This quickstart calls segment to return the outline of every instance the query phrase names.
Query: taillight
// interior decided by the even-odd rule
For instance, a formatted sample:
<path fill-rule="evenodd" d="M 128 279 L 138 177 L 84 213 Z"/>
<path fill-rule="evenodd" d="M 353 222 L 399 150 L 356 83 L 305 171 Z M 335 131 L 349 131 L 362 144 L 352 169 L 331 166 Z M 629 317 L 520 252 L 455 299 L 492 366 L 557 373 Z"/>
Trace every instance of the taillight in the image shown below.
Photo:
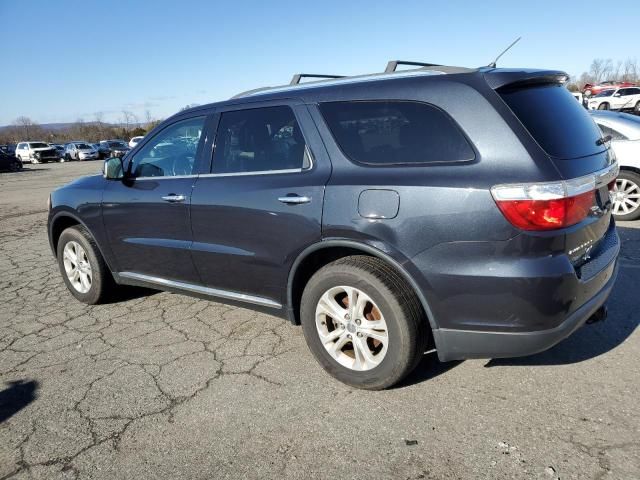
<path fill-rule="evenodd" d="M 563 181 L 544 183 L 533 183 L 502 185 L 495 186 L 490 190 L 498 207 L 509 222 L 517 228 L 530 231 L 550 230 L 562 228 L 577 224 L 587 218 L 596 202 L 596 189 L 615 181 L 618 171 L 617 163 L 602 171 L 579 178 Z"/>

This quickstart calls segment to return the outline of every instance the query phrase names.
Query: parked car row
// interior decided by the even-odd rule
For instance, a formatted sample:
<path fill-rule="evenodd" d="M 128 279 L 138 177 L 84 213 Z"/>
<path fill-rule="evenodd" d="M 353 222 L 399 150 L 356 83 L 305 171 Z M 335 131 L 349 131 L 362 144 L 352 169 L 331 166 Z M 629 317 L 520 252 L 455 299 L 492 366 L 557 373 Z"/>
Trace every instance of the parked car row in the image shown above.
<path fill-rule="evenodd" d="M 621 88 L 606 89 L 591 97 L 587 101 L 587 108 L 590 110 L 606 110 L 633 111 L 640 114 L 640 87 L 625 87 Z"/>
<path fill-rule="evenodd" d="M 582 90 L 583 95 L 587 97 L 595 96 L 605 90 L 609 89 L 613 89 L 627 87 L 636 86 L 636 84 L 631 82 L 623 81 L 605 81 L 597 84 L 593 84 L 589 83 L 585 84 Z"/>
<path fill-rule="evenodd" d="M 103 140 L 98 143 L 92 144 L 85 141 L 74 141 L 63 144 L 53 144 L 42 141 L 19 142 L 13 149 L 11 145 L 4 145 L 0 149 L 4 154 L 17 158 L 21 163 L 44 163 L 56 161 L 62 162 L 75 160 L 80 161 L 102 159 L 112 157 L 123 157 L 131 148 L 125 140 L 113 139 L 111 140 Z M 143 137 L 134 137 L 131 142 L 138 138 L 135 144 Z"/>

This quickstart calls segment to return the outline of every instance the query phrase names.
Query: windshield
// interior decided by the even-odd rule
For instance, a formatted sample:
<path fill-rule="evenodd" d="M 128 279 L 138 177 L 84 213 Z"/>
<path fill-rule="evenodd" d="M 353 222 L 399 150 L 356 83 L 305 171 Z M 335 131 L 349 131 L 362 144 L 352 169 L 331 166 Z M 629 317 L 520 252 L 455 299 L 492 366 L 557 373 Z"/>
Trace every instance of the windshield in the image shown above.
<path fill-rule="evenodd" d="M 126 148 L 126 145 L 123 143 L 125 142 L 109 142 L 109 146 L 113 148 Z"/>
<path fill-rule="evenodd" d="M 548 84 L 539 86 L 520 88 L 506 88 L 498 90 L 500 95 L 537 143 L 551 156 L 560 159 L 569 159 L 583 157 L 595 154 L 607 148 L 597 143 L 602 136 L 600 131 L 588 113 L 571 95 L 566 88 L 558 84 Z"/>
<path fill-rule="evenodd" d="M 40 142 L 32 142 L 34 143 L 29 143 L 30 148 L 50 148 L 50 146 L 44 143 Z"/>
<path fill-rule="evenodd" d="M 595 95 L 594 98 L 599 97 L 607 97 L 612 96 L 615 90 L 613 89 L 607 89 L 609 90 L 605 90 Z"/>
<path fill-rule="evenodd" d="M 75 146 L 79 149 L 91 149 L 93 148 L 85 143 L 79 143 Z"/>

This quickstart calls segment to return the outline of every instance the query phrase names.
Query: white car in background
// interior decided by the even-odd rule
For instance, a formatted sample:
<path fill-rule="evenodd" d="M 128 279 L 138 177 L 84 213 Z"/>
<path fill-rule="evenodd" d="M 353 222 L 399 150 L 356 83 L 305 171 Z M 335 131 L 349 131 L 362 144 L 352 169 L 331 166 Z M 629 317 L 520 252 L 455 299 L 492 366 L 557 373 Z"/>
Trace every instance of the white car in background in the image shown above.
<path fill-rule="evenodd" d="M 632 110 L 640 114 L 640 87 L 621 87 L 623 88 L 610 89 L 604 90 L 589 99 L 588 106 L 588 110 Z"/>
<path fill-rule="evenodd" d="M 66 144 L 64 157 L 66 161 L 75 160 L 81 161 L 90 160 L 94 160 L 99 159 L 99 153 L 93 146 L 86 142 L 71 142 Z"/>
<path fill-rule="evenodd" d="M 145 136 L 135 136 L 130 139 L 129 144 L 128 142 L 129 147 L 133 149 L 144 137 Z"/>
<path fill-rule="evenodd" d="M 621 169 L 615 186 L 611 193 L 613 204 L 613 213 L 617 220 L 635 220 L 640 218 L 640 117 L 624 113 L 603 111 L 591 111 L 592 117 L 601 130 L 604 136 L 611 136 L 611 145 Z"/>

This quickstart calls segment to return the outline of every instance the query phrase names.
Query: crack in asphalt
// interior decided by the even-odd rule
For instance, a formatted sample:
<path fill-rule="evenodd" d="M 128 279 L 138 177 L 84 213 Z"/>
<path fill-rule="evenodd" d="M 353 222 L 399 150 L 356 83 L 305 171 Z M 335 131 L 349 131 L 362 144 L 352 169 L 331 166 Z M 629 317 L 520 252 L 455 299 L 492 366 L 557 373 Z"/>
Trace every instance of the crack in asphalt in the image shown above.
<path fill-rule="evenodd" d="M 330 379 L 318 367 L 304 344 L 301 330 L 280 319 L 252 311 L 180 295 L 128 289 L 118 302 L 92 307 L 77 302 L 66 289 L 46 239 L 46 211 L 0 205 L 0 392 L 13 381 L 38 381 L 37 396 L 0 424 L 0 480 L 23 478 L 108 478 L 133 476 L 130 463 L 141 456 L 142 477 L 187 477 L 195 457 L 204 464 L 195 476 L 210 478 L 325 478 L 332 475 L 353 478 L 550 478 L 548 471 L 560 478 L 640 478 L 638 414 L 625 404 L 638 396 L 637 370 L 625 366 L 637 351 L 637 341 L 599 370 L 599 377 L 586 377 L 594 363 L 569 372 L 584 373 L 573 393 L 576 403 L 554 412 L 546 404 L 563 388 L 563 367 L 517 366 L 486 369 L 461 366 L 395 390 L 374 393 L 353 390 Z M 589 401 L 607 393 L 606 376 L 613 367 L 619 378 L 620 397 L 615 407 L 600 408 L 601 421 L 580 410 L 581 394 Z M 633 271 L 640 244 L 636 235 L 623 246 L 621 270 Z M 149 462 L 146 452 L 156 448 L 155 454 L 177 467 L 169 472 Z M 634 311 L 619 312 L 616 320 L 632 333 Z M 536 434 L 528 446 L 503 441 L 509 433 L 527 439 Z M 605 328 L 594 327 L 590 341 L 606 343 Z M 181 448 L 165 436 L 182 431 Z M 19 188 L 27 188 L 32 170 L 21 176 Z M 537 448 L 542 449 L 555 460 L 541 460 Z M 380 458 L 370 465 L 372 444 Z M 0 185 L 10 185 L 6 177 L 0 177 Z M 63 168 L 90 168 L 65 164 Z M 405 444 L 406 437 L 419 443 Z M 203 429 L 209 436 L 197 437 Z"/>

